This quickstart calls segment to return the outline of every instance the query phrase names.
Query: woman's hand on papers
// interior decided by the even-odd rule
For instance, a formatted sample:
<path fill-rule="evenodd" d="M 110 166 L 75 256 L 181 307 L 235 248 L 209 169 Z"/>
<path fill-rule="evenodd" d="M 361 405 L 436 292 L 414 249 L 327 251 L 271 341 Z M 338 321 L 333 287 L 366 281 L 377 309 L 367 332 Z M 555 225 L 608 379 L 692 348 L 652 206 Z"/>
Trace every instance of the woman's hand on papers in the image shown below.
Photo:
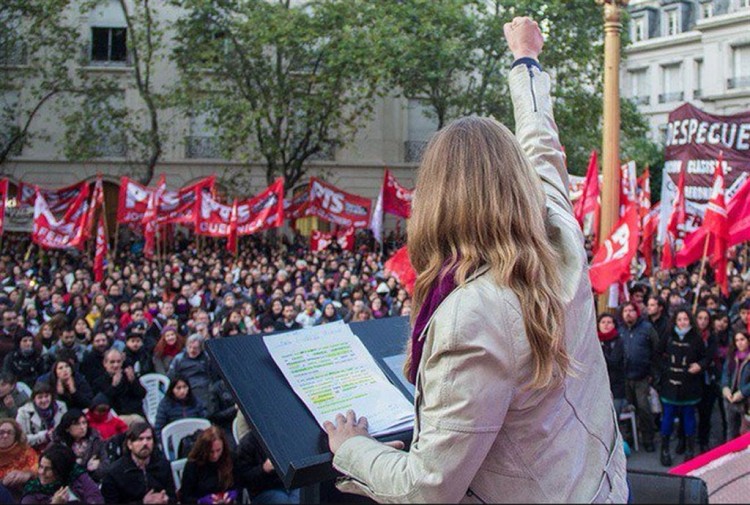
<path fill-rule="evenodd" d="M 329 437 L 329 448 L 334 455 L 344 442 L 351 438 L 358 436 L 363 436 L 369 438 L 373 438 L 369 435 L 367 419 L 364 417 L 357 418 L 354 411 L 349 410 L 345 417 L 342 413 L 336 415 L 336 424 L 326 420 L 323 426 Z M 400 441 L 385 443 L 388 445 L 397 449 L 404 449 L 404 444 Z"/>

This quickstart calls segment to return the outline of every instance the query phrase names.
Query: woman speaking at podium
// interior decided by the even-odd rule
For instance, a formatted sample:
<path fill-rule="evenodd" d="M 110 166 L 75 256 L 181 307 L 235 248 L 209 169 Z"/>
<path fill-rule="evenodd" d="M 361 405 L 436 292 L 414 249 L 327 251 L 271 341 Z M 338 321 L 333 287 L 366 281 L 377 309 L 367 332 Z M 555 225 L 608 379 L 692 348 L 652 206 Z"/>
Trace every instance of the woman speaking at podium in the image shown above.
<path fill-rule="evenodd" d="M 409 253 L 417 275 L 414 298 L 416 308 L 407 364 L 409 378 L 416 384 L 414 436 L 409 452 L 379 442 L 368 436 L 366 419 L 349 412 L 326 425 L 334 466 L 346 476 L 337 483 L 341 491 L 365 495 L 379 502 L 481 503 L 514 502 L 624 502 L 628 500 L 625 457 L 610 393 L 606 366 L 597 340 L 594 308 L 582 233 L 574 217 L 568 195 L 568 177 L 552 111 L 550 79 L 537 62 L 544 41 L 538 25 L 528 18 L 516 18 L 505 26 L 505 35 L 515 60 L 508 78 L 514 108 L 516 136 L 494 119 L 471 117 L 456 120 L 434 135 L 424 154 L 418 176 L 408 234 Z"/>

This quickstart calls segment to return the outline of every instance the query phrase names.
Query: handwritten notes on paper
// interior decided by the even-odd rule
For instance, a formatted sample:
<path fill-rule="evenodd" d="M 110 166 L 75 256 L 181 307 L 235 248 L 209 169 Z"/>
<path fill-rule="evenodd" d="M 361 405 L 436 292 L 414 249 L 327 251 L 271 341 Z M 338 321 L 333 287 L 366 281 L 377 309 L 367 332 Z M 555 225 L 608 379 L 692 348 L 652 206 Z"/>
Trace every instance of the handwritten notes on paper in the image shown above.
<path fill-rule="evenodd" d="M 360 416 L 365 416 L 368 420 L 370 434 L 374 436 L 400 432 L 413 426 L 414 413 L 412 405 L 396 387 L 387 379 L 363 344 L 344 322 L 337 322 L 298 331 L 263 337 L 270 354 L 295 392 L 311 412 L 320 426 L 326 421 L 335 422 L 335 415 L 352 409 Z"/>

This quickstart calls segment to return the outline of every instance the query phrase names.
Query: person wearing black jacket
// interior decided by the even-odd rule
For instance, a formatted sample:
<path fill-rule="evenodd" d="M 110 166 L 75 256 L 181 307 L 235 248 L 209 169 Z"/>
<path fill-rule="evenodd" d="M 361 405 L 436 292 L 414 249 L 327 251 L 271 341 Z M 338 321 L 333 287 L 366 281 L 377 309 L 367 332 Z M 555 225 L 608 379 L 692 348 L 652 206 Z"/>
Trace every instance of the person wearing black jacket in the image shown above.
<path fill-rule="evenodd" d="M 124 352 L 125 358 L 123 368 L 132 367 L 137 377 L 154 372 L 154 367 L 151 352 L 147 351 L 143 344 L 143 335 L 138 332 L 132 332 L 127 335 Z"/>
<path fill-rule="evenodd" d="M 663 412 L 661 426 L 662 443 L 660 460 L 663 466 L 671 466 L 672 462 L 669 444 L 675 417 L 682 414 L 686 439 L 685 461 L 694 457 L 694 444 L 696 429 L 696 407 L 701 400 L 703 376 L 702 372 L 707 369 L 709 362 L 704 343 L 696 328 L 689 311 L 685 309 L 679 309 L 674 316 L 674 323 L 670 337 L 662 349 L 667 361 L 667 367 L 665 371 L 660 393 L 663 406 Z"/>
<path fill-rule="evenodd" d="M 607 366 L 607 370 L 610 382 L 610 387 L 612 394 L 615 408 L 617 412 L 618 416 L 627 402 L 626 398 L 625 377 L 625 355 L 624 344 L 616 329 L 614 315 L 607 313 L 602 313 L 598 319 L 598 336 L 602 350 Z"/>
<path fill-rule="evenodd" d="M 648 315 L 648 320 L 651 324 L 659 337 L 660 342 L 664 342 L 669 337 L 670 331 L 668 312 L 665 300 L 657 296 L 649 296 L 646 302 L 646 311 Z"/>
<path fill-rule="evenodd" d="M 34 345 L 34 339 L 32 335 L 23 334 L 16 342 L 15 349 L 5 357 L 3 365 L 3 371 L 10 373 L 19 381 L 26 383 L 31 389 L 38 377 L 46 371 L 46 364 L 44 359 Z"/>
<path fill-rule="evenodd" d="M 176 503 L 176 494 L 170 465 L 160 452 L 155 449 L 154 435 L 151 427 L 146 422 L 136 422 L 131 425 L 125 435 L 126 452 L 109 467 L 102 480 L 101 491 L 106 503 Z"/>
<path fill-rule="evenodd" d="M 80 366 L 79 370 L 86 378 L 89 384 L 93 384 L 106 373 L 103 363 L 105 351 L 111 346 L 110 341 L 105 332 L 101 331 L 94 334 L 92 340 L 91 349 L 86 352 Z"/>
<path fill-rule="evenodd" d="M 143 414 L 142 402 L 147 392 L 140 383 L 131 366 L 123 369 L 124 358 L 122 353 L 114 348 L 105 352 L 104 365 L 106 373 L 94 385 L 95 392 L 102 392 L 111 400 L 110 405 L 128 425 L 136 421 L 143 421 Z"/>
<path fill-rule="evenodd" d="M 636 414 L 638 430 L 642 433 L 643 448 L 648 452 L 654 452 L 654 436 L 655 426 L 649 400 L 650 386 L 658 382 L 660 374 L 660 364 L 661 356 L 659 352 L 660 345 L 659 338 L 651 323 L 642 317 L 639 313 L 636 305 L 630 302 L 626 302 L 620 308 L 620 317 L 622 324 L 618 326 L 618 332 L 624 343 L 626 362 L 625 370 L 626 378 L 626 395 L 628 402 L 636 407 Z"/>
<path fill-rule="evenodd" d="M 56 392 L 56 399 L 64 402 L 69 409 L 77 408 L 83 410 L 88 407 L 94 395 L 90 386 L 82 374 L 74 372 L 73 368 L 68 361 L 61 360 L 57 360 L 53 365 L 49 375 L 49 384 Z"/>
<path fill-rule="evenodd" d="M 241 482 L 248 491 L 252 503 L 299 503 L 299 489 L 287 491 L 277 474 L 270 460 L 261 447 L 253 433 L 249 431 L 240 439 L 235 474 L 239 476 Z"/>
<path fill-rule="evenodd" d="M 701 400 L 697 407 L 698 417 L 698 441 L 701 454 L 709 449 L 710 435 L 712 426 L 711 420 L 715 403 L 721 399 L 720 383 L 721 377 L 721 366 L 718 357 L 718 346 L 717 339 L 712 330 L 713 325 L 711 315 L 707 309 L 701 308 L 695 314 L 696 325 L 705 349 L 707 366 L 701 375 L 703 382 Z"/>

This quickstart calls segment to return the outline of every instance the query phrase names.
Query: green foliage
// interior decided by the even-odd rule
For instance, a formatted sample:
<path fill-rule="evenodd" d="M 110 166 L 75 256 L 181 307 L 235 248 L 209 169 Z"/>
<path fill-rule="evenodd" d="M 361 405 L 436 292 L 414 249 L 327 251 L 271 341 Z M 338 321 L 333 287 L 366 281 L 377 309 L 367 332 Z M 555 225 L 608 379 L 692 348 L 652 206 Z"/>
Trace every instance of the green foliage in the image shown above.
<path fill-rule="evenodd" d="M 0 5 L 0 92 L 4 98 L 0 102 L 0 165 L 4 164 L 9 156 L 19 152 L 24 145 L 30 145 L 36 138 L 30 131 L 31 125 L 42 107 L 57 100 L 62 100 L 68 94 L 76 91 L 69 55 L 75 54 L 77 47 L 77 34 L 75 29 L 61 14 L 69 5 L 69 0 L 4 0 Z M 36 137 L 46 136 L 42 129 Z"/>
<path fill-rule="evenodd" d="M 540 58 L 542 66 L 553 76 L 556 117 L 571 173 L 582 175 L 585 171 L 591 149 L 600 150 L 601 142 L 603 47 L 601 7 L 591 0 L 570 0 L 550 2 L 546 0 L 414 0 L 409 2 L 387 2 L 383 8 L 388 18 L 393 21 L 389 58 L 392 84 L 401 89 L 404 96 L 421 98 L 429 105 L 439 127 L 454 118 L 468 114 L 492 115 L 512 128 L 514 122 L 507 82 L 507 71 L 513 59 L 503 37 L 503 25 L 517 16 L 529 16 L 538 21 L 547 41 Z M 637 160 L 644 156 L 634 151 L 639 144 L 651 152 L 655 146 L 645 139 L 645 122 L 636 110 L 624 103 L 622 118 L 623 144 L 632 148 L 628 156 Z"/>
<path fill-rule="evenodd" d="M 175 58 L 183 76 L 177 101 L 192 114 L 206 113 L 216 129 L 224 155 L 246 161 L 261 158 L 266 162 L 266 178 L 269 182 L 279 175 L 285 176 L 287 188 L 293 187 L 305 173 L 305 162 L 317 155 L 329 152 L 348 143 L 371 115 L 379 84 L 384 75 L 382 60 L 383 32 L 373 4 L 363 0 L 320 0 L 294 6 L 288 1 L 240 0 L 184 0 L 179 4 L 188 14 L 177 23 Z"/>
<path fill-rule="evenodd" d="M 78 67 L 78 78 L 88 90 L 85 94 L 80 94 L 76 106 L 61 113 L 66 130 L 63 142 L 64 152 L 69 159 L 82 160 L 106 156 L 126 157 L 131 174 L 143 170 L 138 178 L 143 185 L 149 183 L 153 177 L 155 167 L 162 155 L 163 135 L 160 126 L 169 98 L 170 90 L 157 86 L 154 82 L 154 74 L 166 63 L 165 38 L 165 28 L 159 20 L 158 8 L 148 0 L 119 1 L 127 26 L 127 61 L 120 76 L 113 76 L 92 69 L 88 54 L 83 55 Z M 87 0 L 79 4 L 80 15 L 87 15 L 99 5 L 105 4 L 109 0 Z M 122 90 L 135 88 L 140 99 L 137 108 L 128 105 Z"/>

